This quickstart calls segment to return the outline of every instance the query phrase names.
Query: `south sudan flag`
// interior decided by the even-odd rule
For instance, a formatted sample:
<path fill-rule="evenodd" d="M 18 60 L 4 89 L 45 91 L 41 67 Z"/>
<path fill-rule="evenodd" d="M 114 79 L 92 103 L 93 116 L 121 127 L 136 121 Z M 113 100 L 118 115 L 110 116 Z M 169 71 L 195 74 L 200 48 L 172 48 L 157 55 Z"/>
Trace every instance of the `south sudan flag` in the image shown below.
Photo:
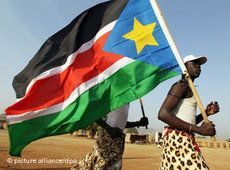
<path fill-rule="evenodd" d="M 114 0 L 99 4 L 87 10 L 74 19 L 71 23 L 48 39 L 42 46 L 22 72 L 15 76 L 13 83 L 17 98 L 17 102 L 5 110 L 7 115 L 8 127 L 10 139 L 10 154 L 14 156 L 20 156 L 23 148 L 31 142 L 44 137 L 69 133 L 87 126 L 113 110 L 137 99 L 148 93 L 164 80 L 182 73 L 183 63 L 168 33 L 155 1 L 151 0 Z"/>

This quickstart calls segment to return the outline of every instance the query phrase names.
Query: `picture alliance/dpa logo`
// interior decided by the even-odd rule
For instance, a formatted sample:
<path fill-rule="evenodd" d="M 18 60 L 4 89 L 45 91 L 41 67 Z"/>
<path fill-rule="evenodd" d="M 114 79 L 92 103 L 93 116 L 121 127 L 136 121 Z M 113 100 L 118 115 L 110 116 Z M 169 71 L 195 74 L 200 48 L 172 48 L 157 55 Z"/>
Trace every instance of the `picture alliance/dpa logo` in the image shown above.
<path fill-rule="evenodd" d="M 18 158 L 17 159 L 9 158 L 8 157 L 7 162 L 11 164 L 11 163 L 16 164 L 37 164 L 35 163 L 42 164 L 76 164 L 77 162 L 77 160 L 75 159 L 64 158 L 62 159 L 56 159 L 46 158 L 34 159 Z"/>

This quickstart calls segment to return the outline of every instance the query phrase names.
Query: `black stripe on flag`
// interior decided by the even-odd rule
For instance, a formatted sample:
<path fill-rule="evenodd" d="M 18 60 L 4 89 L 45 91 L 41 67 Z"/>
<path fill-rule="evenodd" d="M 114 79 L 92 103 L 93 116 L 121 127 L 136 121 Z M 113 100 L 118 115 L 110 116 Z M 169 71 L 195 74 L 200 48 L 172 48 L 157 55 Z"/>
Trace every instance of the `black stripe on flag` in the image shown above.
<path fill-rule="evenodd" d="M 71 23 L 55 34 L 48 39 L 42 46 L 25 68 L 19 74 L 15 76 L 13 82 L 13 86 L 15 90 L 17 98 L 23 98 L 25 95 L 27 87 L 31 80 L 39 75 L 44 72 L 53 68 L 63 65 L 67 61 L 67 57 L 78 50 L 81 45 L 87 42 L 93 38 L 100 29 L 112 22 L 116 20 L 120 15 L 129 0 L 113 0 L 111 1 L 105 2 L 97 5 L 85 11 L 74 19 Z"/>

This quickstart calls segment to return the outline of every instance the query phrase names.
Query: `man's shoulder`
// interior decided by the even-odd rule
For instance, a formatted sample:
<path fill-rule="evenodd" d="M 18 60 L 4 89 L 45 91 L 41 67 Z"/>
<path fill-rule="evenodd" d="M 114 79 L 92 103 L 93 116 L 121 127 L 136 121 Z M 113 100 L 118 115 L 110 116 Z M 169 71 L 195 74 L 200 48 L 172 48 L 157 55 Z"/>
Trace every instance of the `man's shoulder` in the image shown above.
<path fill-rule="evenodd" d="M 188 85 L 187 81 L 185 81 L 182 79 L 178 81 L 173 84 L 170 90 L 170 92 L 174 93 L 172 94 L 177 94 L 177 95 L 182 97 L 183 96 L 187 94 L 185 93 L 187 93 L 189 89 L 189 85 Z"/>
<path fill-rule="evenodd" d="M 188 88 L 189 86 L 187 80 L 183 79 L 181 79 L 179 80 L 172 85 L 172 89 L 173 87 L 178 88 Z"/>

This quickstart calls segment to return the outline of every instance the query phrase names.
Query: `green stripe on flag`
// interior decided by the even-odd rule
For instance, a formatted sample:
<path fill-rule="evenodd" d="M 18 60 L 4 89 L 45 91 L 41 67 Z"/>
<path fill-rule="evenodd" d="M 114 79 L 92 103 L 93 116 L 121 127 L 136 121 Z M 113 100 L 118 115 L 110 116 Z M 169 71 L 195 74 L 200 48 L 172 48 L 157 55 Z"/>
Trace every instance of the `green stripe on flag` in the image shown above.
<path fill-rule="evenodd" d="M 122 106 L 127 103 L 131 102 L 143 96 L 155 88 L 158 84 L 167 79 L 178 75 L 179 74 L 168 70 L 164 70 L 154 66 L 139 61 L 135 61 L 132 63 L 127 65 L 105 80 L 87 91 L 62 111 L 24 121 L 20 123 L 8 125 L 8 128 L 10 136 L 10 147 L 9 151 L 12 156 L 20 156 L 23 148 L 31 142 L 44 137 L 68 133 L 85 127 L 105 115 L 112 110 Z"/>

